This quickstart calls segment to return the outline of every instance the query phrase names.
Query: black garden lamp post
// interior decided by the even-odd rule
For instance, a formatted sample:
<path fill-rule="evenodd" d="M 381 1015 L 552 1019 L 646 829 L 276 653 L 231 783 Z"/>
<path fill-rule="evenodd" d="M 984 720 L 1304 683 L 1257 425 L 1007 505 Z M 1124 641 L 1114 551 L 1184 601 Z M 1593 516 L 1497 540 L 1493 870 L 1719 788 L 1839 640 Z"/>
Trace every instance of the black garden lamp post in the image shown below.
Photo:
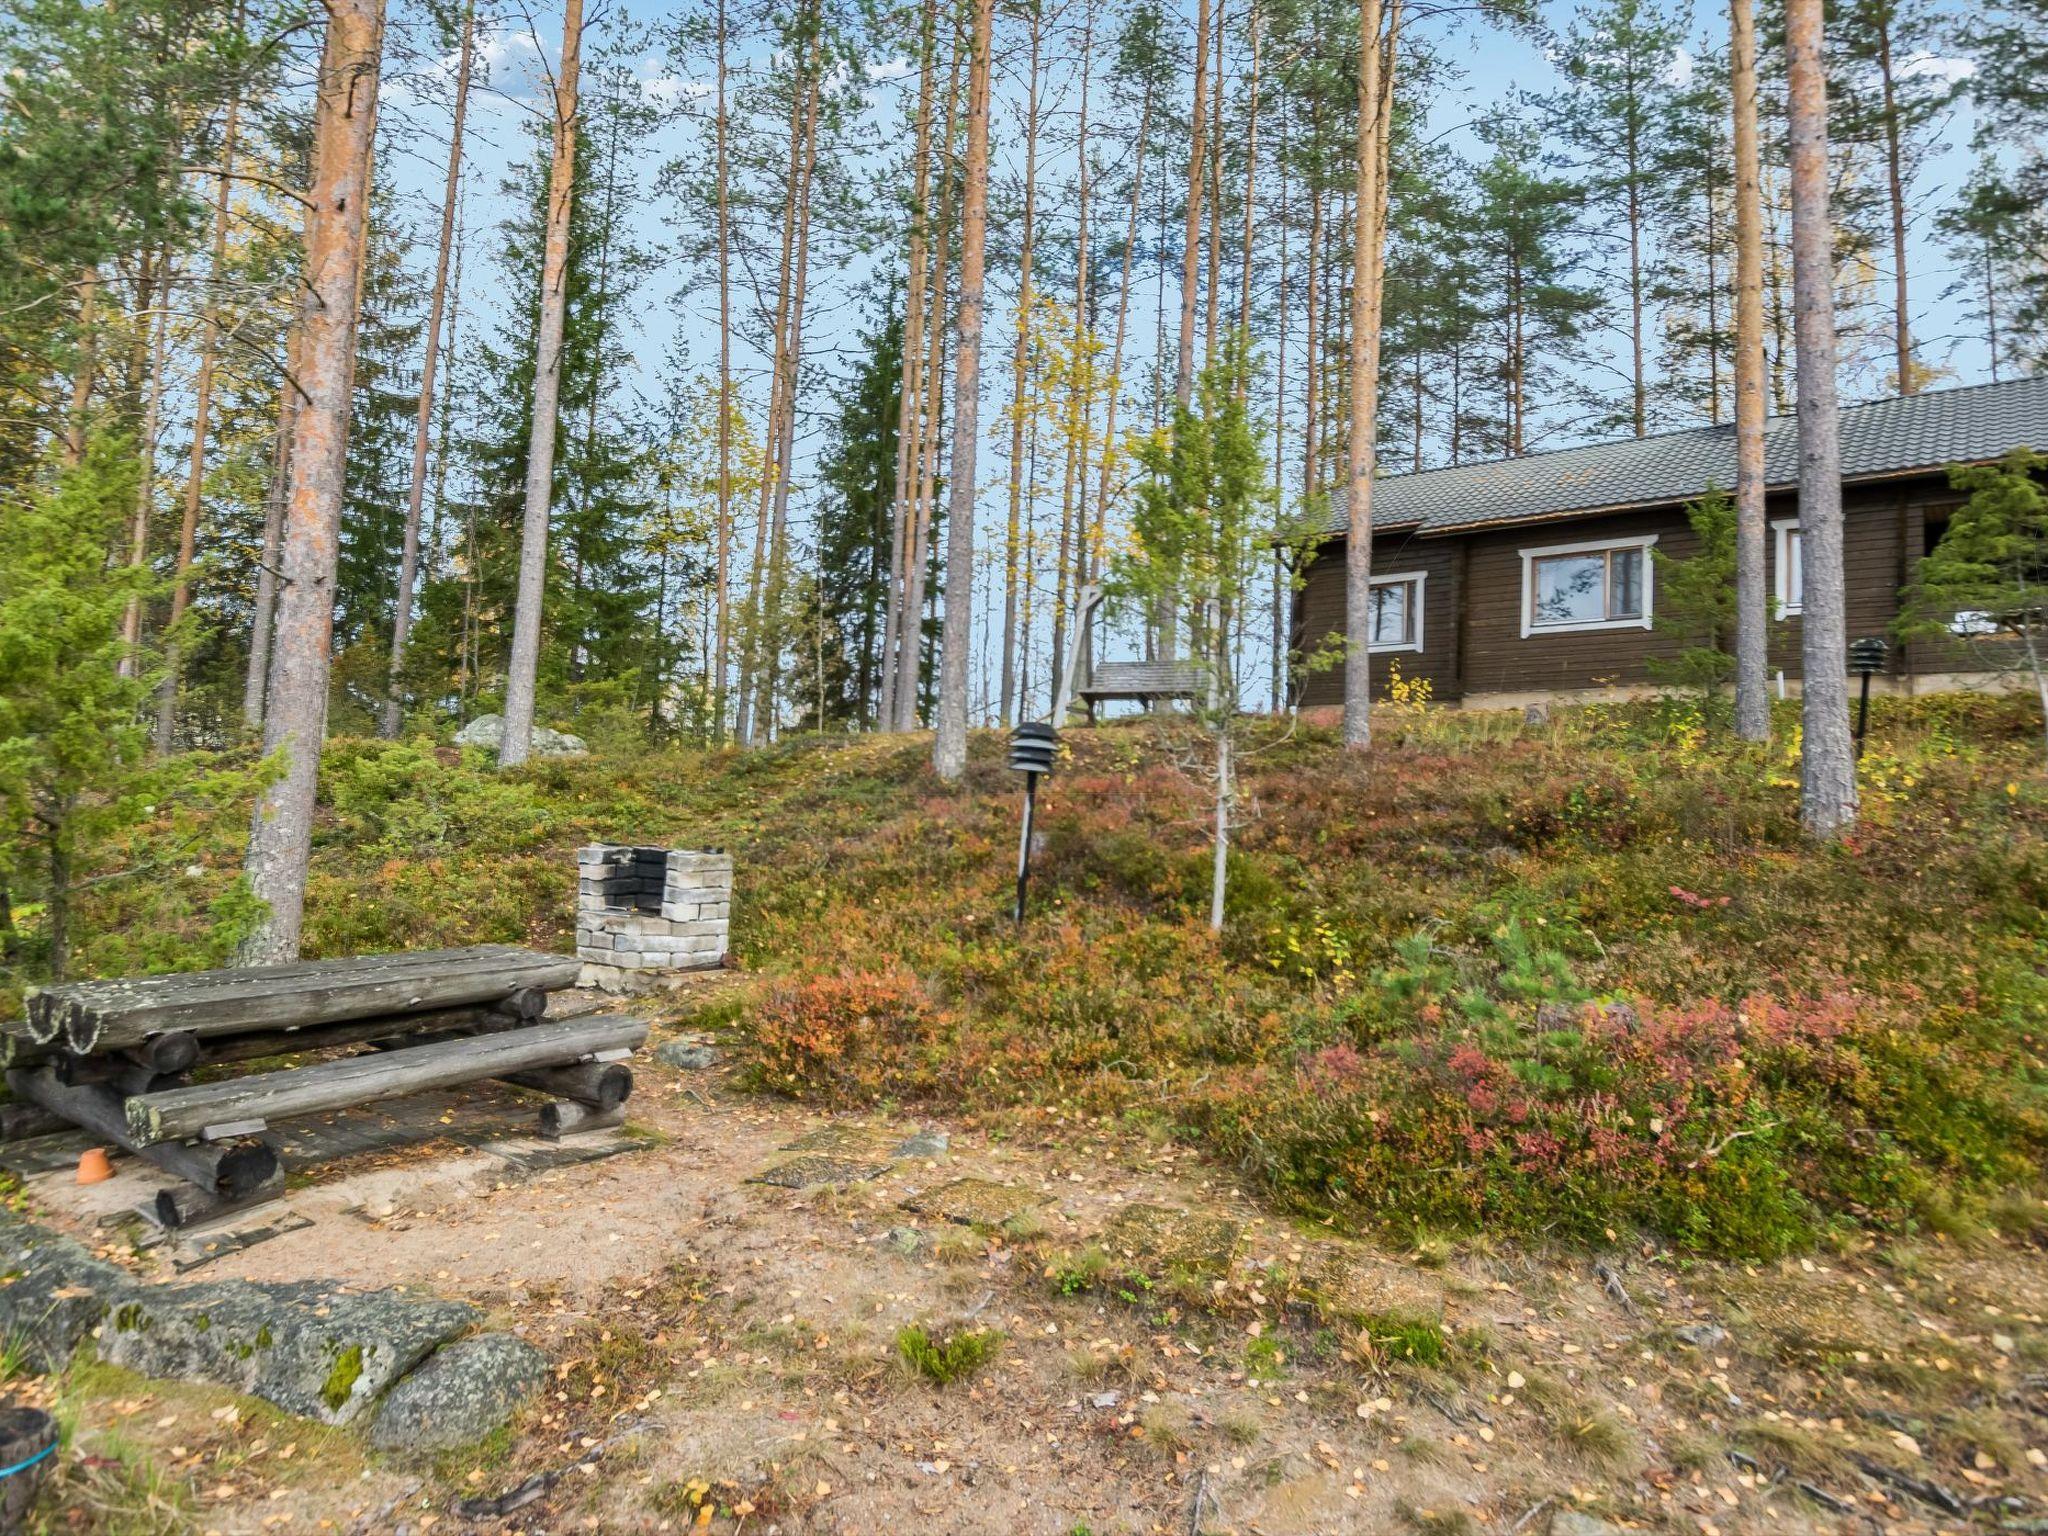
<path fill-rule="evenodd" d="M 1849 671 L 1860 678 L 1860 693 L 1856 735 L 1856 753 L 1859 760 L 1863 751 L 1867 724 L 1872 676 L 1886 670 L 1889 649 L 1888 642 L 1880 637 L 1864 637 L 1852 641 L 1849 646 Z"/>
<path fill-rule="evenodd" d="M 1025 775 L 1025 793 L 1019 850 L 1014 919 L 1021 925 L 1024 916 L 1035 808 L 1036 787 L 1039 777 L 1052 772 L 1058 732 L 1050 722 L 1023 722 L 1013 732 L 1010 745 L 1009 767 Z"/>

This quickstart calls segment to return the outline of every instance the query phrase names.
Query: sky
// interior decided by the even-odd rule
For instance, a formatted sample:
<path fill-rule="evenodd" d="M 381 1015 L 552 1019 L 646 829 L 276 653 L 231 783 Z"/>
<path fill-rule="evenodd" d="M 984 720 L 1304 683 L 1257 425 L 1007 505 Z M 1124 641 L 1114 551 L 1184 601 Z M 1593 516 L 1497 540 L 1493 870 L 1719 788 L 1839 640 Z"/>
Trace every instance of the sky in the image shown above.
<path fill-rule="evenodd" d="M 529 157 L 559 39 L 559 10 L 515 7 L 488 33 L 481 53 L 488 84 L 472 97 L 462 221 L 468 236 L 461 325 L 468 335 L 501 320 L 505 295 L 491 259 L 494 225 L 511 210 L 500 186 L 510 165 Z M 677 245 L 702 232 L 706 213 L 651 194 L 634 216 L 637 238 L 658 257 L 632 306 L 632 383 L 650 401 L 668 389 L 676 373 L 714 373 L 717 360 L 715 292 L 688 292 Z M 405 0 L 393 11 L 395 56 L 387 75 L 387 156 L 418 239 L 409 260 L 428 272 L 445 168 L 448 88 L 455 60 L 430 46 L 418 6 Z M 814 508 L 809 483 L 841 386 L 860 356 L 860 333 L 875 319 L 869 298 L 895 254 L 885 251 L 819 263 L 807 332 L 792 520 L 799 543 L 809 536 Z M 1474 120 L 1519 90 L 1556 90 L 1560 76 L 1537 38 L 1485 25 L 1458 11 L 1422 25 L 1457 77 L 1433 90 L 1427 116 L 1428 133 L 1476 157 Z M 1921 358 L 1948 371 L 1940 383 L 1974 383 L 1988 377 L 1988 359 L 1945 292 L 1955 275 L 1923 216 L 1911 233 Z M 708 59 L 699 56 L 679 71 L 658 45 L 631 50 L 627 61 L 654 103 L 676 114 L 632 149 L 633 166 L 649 194 L 661 166 L 687 147 L 697 130 L 688 119 L 709 105 Z M 982 565 L 977 594 L 976 717 L 994 690 L 990 614 L 1000 608 L 1000 568 L 992 559 L 1007 504 L 1006 440 L 991 432 L 978 465 Z M 907 59 L 869 61 L 866 94 L 878 156 L 901 152 L 915 100 L 916 73 Z M 999 189 L 1022 179 L 1023 58 L 998 47 L 993 177 Z M 1007 395 L 1015 274 L 1002 262 L 994 265 L 985 356 L 984 428 L 1000 422 Z M 1973 124 L 1965 107 L 1945 124 L 1916 189 L 1930 211 L 1969 173 Z M 684 11 L 673 4 L 605 2 L 589 13 L 586 54 L 640 30 L 670 32 Z M 1074 154 L 1053 139 L 1071 139 L 1076 93 L 1067 84 L 1048 91 L 1042 103 L 1050 131 L 1040 150 L 1040 185 L 1058 187 L 1072 180 Z M 1140 266 L 1126 379 L 1150 382 L 1153 307 L 1162 298 Z M 1718 46 L 1726 26 L 1710 6 L 1695 17 L 1695 45 L 1672 58 L 1673 77 L 1682 80 L 1699 48 Z M 1600 436 L 1594 423 L 1565 416 L 1546 421 L 1540 447 L 1558 447 Z M 781 65 L 761 40 L 734 36 L 735 68 L 763 72 Z M 1875 364 L 1846 371 L 1842 387 L 1850 401 L 1888 392 Z M 1953 80 L 1969 71 L 1962 58 L 1922 57 L 1912 67 Z M 765 359 L 740 343 L 735 362 L 754 381 L 766 380 Z M 1039 682 L 1045 682 L 1049 624 L 1039 622 L 1033 644 Z M 1254 638 L 1243 670 L 1254 681 L 1266 675 L 1264 648 Z M 1082 0 L 1064 0 L 1058 24 L 1078 26 Z M 1114 208 L 1101 210 L 1098 240 L 1122 223 Z M 1544 16 L 1561 30 L 1572 7 L 1552 3 Z M 1125 427 L 1150 413 L 1127 403 L 1120 419 Z M 1616 364 L 1622 338 L 1616 332 L 1602 346 Z M 1058 194 L 1040 202 L 1041 214 L 1067 206 Z M 1263 682 L 1246 685 L 1247 703 L 1263 698 Z M 1178 295 L 1163 295 L 1170 323 Z M 1036 601 L 1043 621 L 1050 593 Z"/>

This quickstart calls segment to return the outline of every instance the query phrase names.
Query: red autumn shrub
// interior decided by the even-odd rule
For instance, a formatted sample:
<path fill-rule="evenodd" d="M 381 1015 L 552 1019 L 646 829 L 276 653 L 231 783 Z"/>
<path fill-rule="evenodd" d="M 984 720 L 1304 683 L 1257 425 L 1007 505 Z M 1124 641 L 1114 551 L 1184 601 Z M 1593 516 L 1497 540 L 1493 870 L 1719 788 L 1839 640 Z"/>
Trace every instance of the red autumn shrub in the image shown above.
<path fill-rule="evenodd" d="M 958 1081 L 962 1060 L 952 1052 L 953 1024 L 907 970 L 877 972 L 846 971 L 779 982 L 770 988 L 748 1021 L 754 1045 L 749 1074 L 755 1086 L 796 1097 L 815 1097 L 834 1104 L 864 1104 L 886 1097 L 915 1099 L 933 1096 Z"/>

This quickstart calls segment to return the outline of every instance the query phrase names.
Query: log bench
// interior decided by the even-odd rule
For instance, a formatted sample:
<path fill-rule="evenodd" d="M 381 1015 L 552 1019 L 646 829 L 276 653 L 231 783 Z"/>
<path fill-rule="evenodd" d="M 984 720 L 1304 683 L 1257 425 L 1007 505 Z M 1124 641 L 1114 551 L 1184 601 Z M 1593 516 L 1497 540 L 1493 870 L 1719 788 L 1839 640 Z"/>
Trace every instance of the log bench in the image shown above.
<path fill-rule="evenodd" d="M 140 1157 L 186 1182 L 158 1195 L 156 1215 L 173 1227 L 273 1198 L 283 1190 L 284 1173 L 272 1142 L 257 1139 L 276 1122 L 492 1079 L 547 1095 L 537 1129 L 552 1138 L 621 1123 L 633 1076 L 624 1060 L 646 1040 L 646 1022 L 614 1015 L 544 1021 L 548 993 L 574 984 L 577 960 L 513 946 L 495 945 L 69 984 L 30 993 L 24 1018 L 0 1028 L 0 1063 L 16 1102 L 0 1119 L 0 1138 L 36 1135 L 69 1125 Z M 287 1069 L 228 1075 L 221 1067 L 309 1052 L 323 1058 Z"/>

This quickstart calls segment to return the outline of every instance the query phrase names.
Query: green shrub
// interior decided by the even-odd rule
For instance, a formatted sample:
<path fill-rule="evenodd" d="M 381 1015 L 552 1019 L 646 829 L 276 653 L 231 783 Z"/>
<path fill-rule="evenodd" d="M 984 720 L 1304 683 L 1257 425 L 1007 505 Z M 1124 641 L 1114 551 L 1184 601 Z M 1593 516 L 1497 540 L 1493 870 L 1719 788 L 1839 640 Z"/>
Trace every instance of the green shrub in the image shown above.
<path fill-rule="evenodd" d="M 895 1338 L 899 1356 L 915 1373 L 939 1386 L 976 1374 L 993 1358 L 1003 1341 L 1003 1334 L 993 1330 L 963 1330 L 935 1336 L 922 1325 L 910 1324 L 901 1329 Z"/>

